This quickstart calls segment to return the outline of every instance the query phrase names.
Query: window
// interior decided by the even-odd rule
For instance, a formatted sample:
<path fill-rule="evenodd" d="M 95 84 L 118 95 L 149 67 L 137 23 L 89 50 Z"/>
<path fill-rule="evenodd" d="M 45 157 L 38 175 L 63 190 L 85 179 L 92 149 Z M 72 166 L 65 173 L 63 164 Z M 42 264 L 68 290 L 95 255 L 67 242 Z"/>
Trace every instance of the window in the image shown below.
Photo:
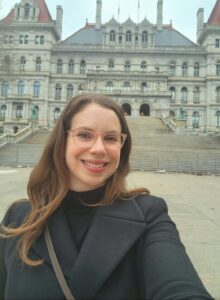
<path fill-rule="evenodd" d="M 126 61 L 124 67 L 124 71 L 126 72 L 130 72 L 130 62 L 128 61 Z"/>
<path fill-rule="evenodd" d="M 34 84 L 34 95 L 35 97 L 39 97 L 40 95 L 40 82 L 39 81 L 35 81 Z"/>
<path fill-rule="evenodd" d="M 7 107 L 6 105 L 2 105 L 0 109 L 0 118 L 5 119 L 6 115 Z"/>
<path fill-rule="evenodd" d="M 18 94 L 19 96 L 23 96 L 24 94 L 24 89 L 25 87 L 23 79 L 22 81 L 21 79 L 18 83 Z"/>
<path fill-rule="evenodd" d="M 147 67 L 147 65 L 146 61 L 142 61 L 141 64 L 141 70 L 142 72 L 146 71 Z"/>
<path fill-rule="evenodd" d="M 114 62 L 111 60 L 110 59 L 108 67 L 109 71 L 114 71 Z"/>
<path fill-rule="evenodd" d="M 219 127 L 220 127 L 220 111 L 217 111 L 216 114 L 216 126 Z"/>
<path fill-rule="evenodd" d="M 61 111 L 59 107 L 56 107 L 54 110 L 54 122 L 56 122 L 60 115 Z"/>
<path fill-rule="evenodd" d="M 22 44 L 24 43 L 24 36 L 22 35 L 20 35 L 19 39 L 19 43 Z"/>
<path fill-rule="evenodd" d="M 119 35 L 119 44 L 122 45 L 122 39 L 123 41 L 122 36 L 122 35 Z"/>
<path fill-rule="evenodd" d="M 146 92 L 147 90 L 147 83 L 146 82 L 142 82 L 141 85 L 141 91 Z"/>
<path fill-rule="evenodd" d="M 73 95 L 73 85 L 72 84 L 68 84 L 67 87 L 67 99 L 71 98 Z"/>
<path fill-rule="evenodd" d="M 28 35 L 25 35 L 24 38 L 24 44 L 28 44 Z"/>
<path fill-rule="evenodd" d="M 148 34 L 147 31 L 143 31 L 142 34 L 142 44 L 143 46 L 147 45 L 148 38 Z"/>
<path fill-rule="evenodd" d="M 126 44 L 130 44 L 131 42 L 131 35 L 132 37 L 131 32 L 129 29 L 126 33 Z"/>
<path fill-rule="evenodd" d="M 216 39 L 215 42 L 215 46 L 216 48 L 220 48 L 220 39 Z"/>
<path fill-rule="evenodd" d="M 40 44 L 44 44 L 44 35 L 41 35 L 40 38 Z"/>
<path fill-rule="evenodd" d="M 219 85 L 216 89 L 216 102 L 220 102 L 220 87 Z"/>
<path fill-rule="evenodd" d="M 14 39 L 13 35 L 9 35 L 9 44 L 13 44 L 13 37 Z"/>
<path fill-rule="evenodd" d="M 188 72 L 188 67 L 187 63 L 183 63 L 182 66 L 182 76 L 187 76 Z"/>
<path fill-rule="evenodd" d="M 170 74 L 171 76 L 175 76 L 176 70 L 176 63 L 175 62 L 171 62 L 170 65 Z"/>
<path fill-rule="evenodd" d="M 57 62 L 57 74 L 61 74 L 63 69 L 63 63 L 62 59 L 58 59 Z"/>
<path fill-rule="evenodd" d="M 79 88 L 79 94 L 83 94 L 82 93 L 85 88 L 84 84 L 80 84 L 78 90 Z"/>
<path fill-rule="evenodd" d="M 4 44 L 13 44 L 13 35 L 5 35 L 3 41 Z"/>
<path fill-rule="evenodd" d="M 193 128 L 199 128 L 199 119 L 200 115 L 199 117 L 199 112 L 193 112 L 192 119 L 192 124 Z"/>
<path fill-rule="evenodd" d="M 216 68 L 216 75 L 219 76 L 220 76 L 220 61 L 217 61 Z"/>
<path fill-rule="evenodd" d="M 175 102 L 176 98 L 176 91 L 175 87 L 170 87 L 169 90 L 171 93 L 171 102 Z"/>
<path fill-rule="evenodd" d="M 23 106 L 20 104 L 16 106 L 16 118 L 19 119 L 23 117 Z"/>
<path fill-rule="evenodd" d="M 30 9 L 30 5 L 27 3 L 26 2 L 24 9 L 24 17 L 28 17 L 29 15 Z"/>
<path fill-rule="evenodd" d="M 36 71 L 39 72 L 41 71 L 41 59 L 42 58 L 38 57 L 36 59 Z"/>
<path fill-rule="evenodd" d="M 139 39 L 138 35 L 135 35 L 135 45 L 138 45 L 138 41 Z"/>
<path fill-rule="evenodd" d="M 194 76 L 197 77 L 199 76 L 200 68 L 199 63 L 195 63 L 194 66 Z"/>
<path fill-rule="evenodd" d="M 84 60 L 83 59 L 80 63 L 80 74 L 85 74 L 85 72 L 86 64 Z"/>
<path fill-rule="evenodd" d="M 188 93 L 186 86 L 185 88 L 184 86 L 181 90 L 181 103 L 187 103 Z"/>
<path fill-rule="evenodd" d="M 21 71 L 25 71 L 26 62 L 26 58 L 23 56 L 22 58 L 21 56 L 20 63 L 20 69 Z"/>
<path fill-rule="evenodd" d="M 68 71 L 69 74 L 73 74 L 74 72 L 74 62 L 71 58 L 71 60 L 69 60 Z"/>
<path fill-rule="evenodd" d="M 130 89 L 130 82 L 124 82 L 123 87 L 124 92 L 125 91 L 129 91 Z"/>
<path fill-rule="evenodd" d="M 55 99 L 60 99 L 61 98 L 61 94 L 62 88 L 60 83 L 57 83 L 55 89 Z"/>
<path fill-rule="evenodd" d="M 115 32 L 116 31 L 112 30 L 110 32 L 110 42 L 113 43 L 115 42 Z"/>
<path fill-rule="evenodd" d="M 195 103 L 199 103 L 200 101 L 200 92 L 199 87 L 195 87 L 193 90 L 193 102 Z"/>
<path fill-rule="evenodd" d="M 112 92 L 113 88 L 113 83 L 110 81 L 108 81 L 106 85 L 106 88 L 108 92 Z"/>
<path fill-rule="evenodd" d="M 8 95 L 9 88 L 9 84 L 8 81 L 3 81 L 2 90 L 2 96 L 3 96 L 7 97 Z"/>

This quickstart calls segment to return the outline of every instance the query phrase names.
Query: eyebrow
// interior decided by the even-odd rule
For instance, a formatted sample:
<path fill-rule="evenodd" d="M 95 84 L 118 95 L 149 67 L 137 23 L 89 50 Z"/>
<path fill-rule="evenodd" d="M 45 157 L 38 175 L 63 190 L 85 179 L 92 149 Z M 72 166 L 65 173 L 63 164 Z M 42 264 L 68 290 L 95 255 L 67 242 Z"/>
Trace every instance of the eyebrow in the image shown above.
<path fill-rule="evenodd" d="M 88 127 L 82 126 L 84 127 L 79 127 L 72 130 L 84 130 L 89 131 L 96 132 L 96 131 Z M 118 134 L 122 133 L 117 131 L 118 130 L 110 130 L 108 131 L 102 131 L 100 132 L 107 133 L 118 133 L 116 134 L 120 133 Z"/>

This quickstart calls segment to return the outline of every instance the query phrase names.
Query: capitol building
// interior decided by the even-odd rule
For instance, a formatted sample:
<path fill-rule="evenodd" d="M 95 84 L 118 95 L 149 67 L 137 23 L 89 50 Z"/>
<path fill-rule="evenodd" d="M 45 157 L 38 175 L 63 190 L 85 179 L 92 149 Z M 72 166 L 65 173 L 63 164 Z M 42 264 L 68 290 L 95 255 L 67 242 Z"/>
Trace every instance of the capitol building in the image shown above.
<path fill-rule="evenodd" d="M 157 19 L 154 25 L 145 18 L 136 24 L 130 17 L 122 24 L 113 17 L 106 23 L 102 23 L 102 11 L 105 7 L 101 0 L 93 0 L 96 7 L 95 23 L 86 23 L 84 27 L 80 28 L 66 39 L 62 40 L 62 32 L 63 12 L 62 7 L 58 5 L 56 9 L 56 19 L 53 20 L 45 0 L 22 0 L 13 7 L 6 17 L 0 20 L 0 134 L 8 132 L 16 133 L 33 123 L 39 128 L 48 128 L 53 126 L 69 99 L 76 95 L 84 93 L 102 93 L 111 95 L 123 109 L 126 115 L 138 118 L 156 117 L 161 119 L 176 132 L 220 133 L 220 0 L 217 0 L 208 20 L 204 20 L 204 9 L 199 7 L 195 19 L 197 19 L 197 42 L 195 43 L 174 28 L 172 24 L 163 24 L 163 0 L 157 0 Z"/>

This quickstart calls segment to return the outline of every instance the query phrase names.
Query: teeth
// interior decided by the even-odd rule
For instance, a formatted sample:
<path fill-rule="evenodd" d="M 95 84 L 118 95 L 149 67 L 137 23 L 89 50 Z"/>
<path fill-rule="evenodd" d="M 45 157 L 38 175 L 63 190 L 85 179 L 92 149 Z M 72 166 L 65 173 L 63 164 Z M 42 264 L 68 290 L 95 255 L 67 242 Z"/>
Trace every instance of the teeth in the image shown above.
<path fill-rule="evenodd" d="M 103 163 L 94 163 L 86 161 L 84 161 L 84 162 L 87 166 L 96 168 L 100 168 L 104 167 L 105 164 Z"/>

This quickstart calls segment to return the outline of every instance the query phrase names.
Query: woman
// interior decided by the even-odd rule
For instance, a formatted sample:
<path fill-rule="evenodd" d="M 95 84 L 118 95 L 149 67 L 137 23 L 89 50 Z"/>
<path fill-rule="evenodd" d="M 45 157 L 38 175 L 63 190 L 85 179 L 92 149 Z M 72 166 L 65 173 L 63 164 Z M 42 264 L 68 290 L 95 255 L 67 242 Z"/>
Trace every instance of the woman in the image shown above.
<path fill-rule="evenodd" d="M 27 188 L 29 200 L 14 204 L 7 213 L 3 222 L 3 235 L 7 238 L 1 239 L 1 279 L 1 287 L 2 299 L 63 299 L 68 298 L 65 288 L 78 299 L 126 300 L 131 299 L 168 299 L 212 299 L 205 289 L 189 259 L 181 242 L 175 225 L 168 215 L 166 203 L 161 199 L 149 195 L 148 189 L 142 188 L 128 191 L 125 186 L 125 178 L 129 171 L 129 156 L 131 148 L 131 136 L 122 110 L 113 100 L 103 95 L 80 95 L 71 100 L 60 117 L 44 150 L 40 161 L 32 171 Z M 55 273 L 52 258 L 48 253 L 48 243 L 45 232 L 49 233 L 64 279 L 61 284 Z"/>

